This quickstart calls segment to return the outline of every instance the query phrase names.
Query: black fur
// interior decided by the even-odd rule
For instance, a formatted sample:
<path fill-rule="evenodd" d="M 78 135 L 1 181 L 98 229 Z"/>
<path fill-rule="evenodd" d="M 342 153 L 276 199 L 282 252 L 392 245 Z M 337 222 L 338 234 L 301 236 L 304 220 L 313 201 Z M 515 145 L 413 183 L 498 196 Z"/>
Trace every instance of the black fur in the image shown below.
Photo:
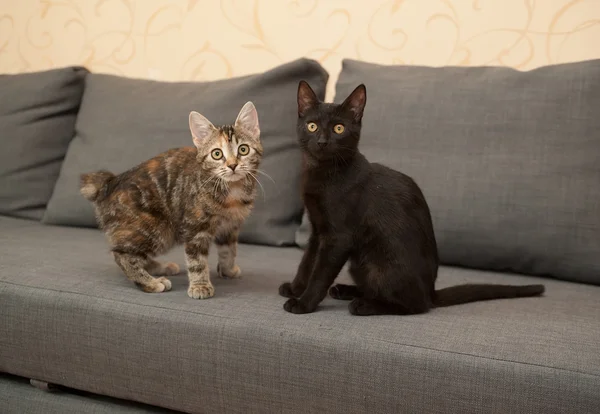
<path fill-rule="evenodd" d="M 356 315 L 399 314 L 403 315 L 424 313 L 435 307 L 452 305 L 482 300 L 534 296 L 544 293 L 544 285 L 513 286 L 499 285 L 460 285 L 436 291 L 434 287 L 439 264 L 438 252 L 429 208 L 421 190 L 411 177 L 377 163 L 369 163 L 358 150 L 362 116 L 366 100 L 366 87 L 361 85 L 340 105 L 320 102 L 308 84 L 302 80 L 298 89 L 298 140 L 303 152 L 303 196 L 312 229 L 308 245 L 293 282 L 280 285 L 280 295 L 290 298 L 283 307 L 286 311 L 294 313 L 312 313 L 329 292 L 335 299 L 350 300 L 349 311 Z M 331 285 L 348 259 L 350 263 L 350 274 L 356 285 Z M 338 123 L 345 128 L 341 134 L 333 132 Z M 308 128 L 309 123 L 317 124 L 318 129 L 312 133 Z"/>
<path fill-rule="evenodd" d="M 235 132 L 233 127 L 228 125 L 224 125 L 217 128 L 226 136 L 227 136 L 229 142 L 232 142 L 233 136 Z"/>

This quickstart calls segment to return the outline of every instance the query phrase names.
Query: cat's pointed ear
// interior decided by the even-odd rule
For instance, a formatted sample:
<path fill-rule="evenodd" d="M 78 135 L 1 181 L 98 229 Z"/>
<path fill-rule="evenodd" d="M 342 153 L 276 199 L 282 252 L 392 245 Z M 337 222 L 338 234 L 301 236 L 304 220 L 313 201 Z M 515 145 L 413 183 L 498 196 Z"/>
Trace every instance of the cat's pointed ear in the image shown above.
<path fill-rule="evenodd" d="M 298 100 L 298 114 L 301 118 L 306 115 L 307 111 L 316 106 L 319 102 L 318 98 L 312 89 L 306 81 L 301 80 L 298 87 L 297 102 Z"/>
<path fill-rule="evenodd" d="M 251 138 L 258 140 L 260 136 L 260 132 L 259 121 L 257 111 L 253 103 L 249 100 L 241 109 L 235 122 L 235 127 L 243 130 L 250 134 Z"/>
<path fill-rule="evenodd" d="M 189 115 L 189 125 L 191 133 L 193 137 L 194 145 L 199 148 L 203 143 L 212 133 L 216 129 L 212 123 L 205 117 L 198 112 L 192 111 Z"/>
<path fill-rule="evenodd" d="M 366 103 L 366 88 L 364 84 L 361 84 L 348 96 L 342 104 L 342 107 L 350 111 L 353 115 L 354 120 L 358 122 L 361 121 Z"/>

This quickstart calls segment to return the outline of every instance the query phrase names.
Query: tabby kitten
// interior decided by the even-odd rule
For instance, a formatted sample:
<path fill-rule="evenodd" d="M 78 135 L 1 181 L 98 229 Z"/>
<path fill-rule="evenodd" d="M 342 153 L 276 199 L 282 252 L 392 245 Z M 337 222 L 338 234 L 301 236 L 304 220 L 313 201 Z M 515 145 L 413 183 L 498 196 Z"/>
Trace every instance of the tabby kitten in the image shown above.
<path fill-rule="evenodd" d="M 234 125 L 216 127 L 198 112 L 190 112 L 189 121 L 194 147 L 171 149 L 119 175 L 104 171 L 82 174 L 80 193 L 94 205 L 97 222 L 108 238 L 116 263 L 130 280 L 146 292 L 163 292 L 171 289 L 171 282 L 163 276 L 180 273 L 176 263 L 159 263 L 152 258 L 164 253 L 177 244 L 184 243 L 189 280 L 188 296 L 197 299 L 211 298 L 214 294 L 214 288 L 210 280 L 207 259 L 211 242 L 215 241 L 218 251 L 218 276 L 226 278 L 239 278 L 242 272 L 235 262 L 239 229 L 253 207 L 257 171 L 263 153 L 257 112 L 252 102 L 248 102 L 241 109 Z"/>
<path fill-rule="evenodd" d="M 302 80 L 298 89 L 298 138 L 303 154 L 303 197 L 312 228 L 310 239 L 293 282 L 280 285 L 280 295 L 290 298 L 283 307 L 286 311 L 298 314 L 313 312 L 328 292 L 333 298 L 350 301 L 349 312 L 356 315 L 401 314 L 425 313 L 433 307 L 448 306 L 475 301 L 541 295 L 544 291 L 544 285 L 513 286 L 482 284 L 466 284 L 438 290 L 434 288 L 439 263 L 437 247 L 429 208 L 420 188 L 409 176 L 377 163 L 369 163 L 358 149 L 362 117 L 366 102 L 366 87 L 360 84 L 340 105 L 320 102 L 308 84 Z M 356 285 L 338 284 L 329 288 L 348 259 L 350 263 L 350 274 Z"/>

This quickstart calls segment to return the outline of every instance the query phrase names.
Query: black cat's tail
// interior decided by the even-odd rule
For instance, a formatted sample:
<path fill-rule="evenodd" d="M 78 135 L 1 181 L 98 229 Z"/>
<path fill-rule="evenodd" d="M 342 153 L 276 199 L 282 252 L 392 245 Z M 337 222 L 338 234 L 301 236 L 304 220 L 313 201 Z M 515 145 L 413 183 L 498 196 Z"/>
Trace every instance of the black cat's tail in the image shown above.
<path fill-rule="evenodd" d="M 464 284 L 441 289 L 435 291 L 435 295 L 433 303 L 434 307 L 443 307 L 457 305 L 472 302 L 497 299 L 527 297 L 542 295 L 545 291 L 544 285 L 525 285 L 521 286 L 511 285 L 481 284 Z"/>
<path fill-rule="evenodd" d="M 97 201 L 101 192 L 109 182 L 109 181 L 115 177 L 115 175 L 108 171 L 102 170 L 97 172 L 81 174 L 80 179 L 80 193 L 88 200 L 92 202 Z"/>

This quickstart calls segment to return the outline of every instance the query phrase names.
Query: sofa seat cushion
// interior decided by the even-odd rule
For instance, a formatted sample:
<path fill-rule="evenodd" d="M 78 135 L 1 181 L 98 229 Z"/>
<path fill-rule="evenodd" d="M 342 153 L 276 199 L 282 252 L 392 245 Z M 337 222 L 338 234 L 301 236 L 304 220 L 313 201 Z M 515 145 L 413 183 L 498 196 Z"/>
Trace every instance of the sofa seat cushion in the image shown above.
<path fill-rule="evenodd" d="M 546 283 L 546 297 L 482 302 L 434 310 L 424 315 L 403 317 L 399 316 L 355 317 L 347 312 L 347 302 L 326 299 L 315 314 L 293 315 L 281 309 L 285 299 L 278 296 L 277 285 L 292 278 L 302 253 L 299 249 L 244 245 L 239 246 L 239 263 L 244 272 L 243 280 L 223 280 L 216 278 L 214 255 L 211 264 L 217 296 L 207 300 L 193 300 L 186 295 L 187 281 L 185 274 L 171 277 L 173 289 L 167 293 L 147 294 L 134 287 L 113 263 L 103 236 L 99 230 L 48 226 L 32 221 L 0 217 L 0 370 L 96 393 L 189 412 L 329 412 L 333 413 L 448 412 L 472 413 L 543 412 L 580 413 L 600 412 L 600 287 L 531 277 L 446 267 L 440 270 L 439 287 L 467 282 Z M 176 248 L 168 257 L 183 265 L 183 252 Z"/>

